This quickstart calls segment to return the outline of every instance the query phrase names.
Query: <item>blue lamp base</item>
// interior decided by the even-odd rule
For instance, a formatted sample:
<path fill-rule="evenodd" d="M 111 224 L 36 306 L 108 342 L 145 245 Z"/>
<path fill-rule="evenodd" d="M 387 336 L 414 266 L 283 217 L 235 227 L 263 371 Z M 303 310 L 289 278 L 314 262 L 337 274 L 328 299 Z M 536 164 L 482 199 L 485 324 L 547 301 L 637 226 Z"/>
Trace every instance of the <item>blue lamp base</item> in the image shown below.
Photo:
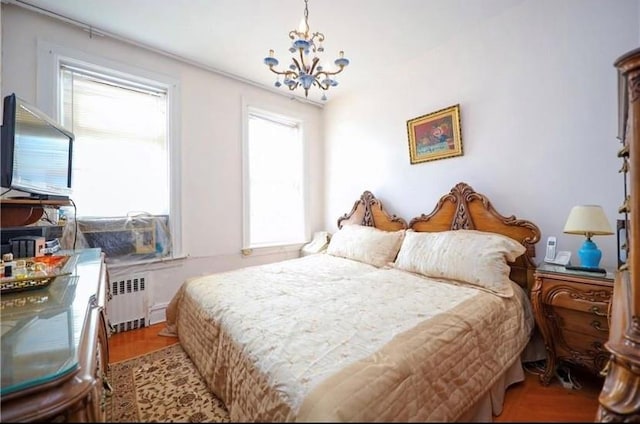
<path fill-rule="evenodd" d="M 588 239 L 587 239 L 578 251 L 580 262 L 582 267 L 591 268 L 598 268 L 599 263 L 602 256 L 601 250 L 597 247 L 595 243 Z"/>

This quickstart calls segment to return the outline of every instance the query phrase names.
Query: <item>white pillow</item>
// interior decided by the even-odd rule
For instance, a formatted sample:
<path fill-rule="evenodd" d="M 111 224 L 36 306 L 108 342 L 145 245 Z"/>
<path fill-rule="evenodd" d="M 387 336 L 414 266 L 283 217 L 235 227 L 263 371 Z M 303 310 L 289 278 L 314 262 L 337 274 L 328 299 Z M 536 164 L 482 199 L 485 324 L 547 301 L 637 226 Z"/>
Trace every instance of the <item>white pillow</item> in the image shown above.
<path fill-rule="evenodd" d="M 393 262 L 400 248 L 404 235 L 405 230 L 393 231 L 386 231 L 371 227 L 351 224 L 344 226 L 332 236 L 327 249 L 327 253 L 334 256 L 347 258 L 380 267 Z"/>
<path fill-rule="evenodd" d="M 439 232 L 415 232 L 407 229 L 400 251 L 394 264 L 396 268 L 432 277 L 457 280 L 485 289 L 503 297 L 511 297 L 513 292 L 509 276 L 510 268 L 506 261 L 512 262 L 527 250 L 522 244 L 508 237 L 499 234 L 472 230 L 459 230 Z"/>

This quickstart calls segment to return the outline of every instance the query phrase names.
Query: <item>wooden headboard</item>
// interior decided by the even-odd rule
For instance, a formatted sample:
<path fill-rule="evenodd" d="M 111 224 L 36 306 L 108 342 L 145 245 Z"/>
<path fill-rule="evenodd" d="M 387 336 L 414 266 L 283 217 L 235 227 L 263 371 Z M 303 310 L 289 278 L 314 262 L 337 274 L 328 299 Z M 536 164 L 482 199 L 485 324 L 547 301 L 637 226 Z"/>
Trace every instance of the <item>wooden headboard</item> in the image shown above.
<path fill-rule="evenodd" d="M 389 214 L 385 211 L 380 201 L 369 191 L 365 191 L 361 196 L 359 200 L 355 202 L 351 211 L 338 219 L 337 224 L 339 229 L 346 224 L 357 224 L 366 226 L 370 226 L 387 231 L 395 231 L 409 228 L 406 221 L 398 216 Z"/>
<path fill-rule="evenodd" d="M 491 232 L 505 235 L 521 243 L 526 249 L 526 253 L 510 263 L 511 269 L 510 278 L 524 288 L 530 290 L 534 282 L 535 264 L 533 260 L 535 256 L 535 244 L 540 240 L 541 234 L 539 228 L 533 223 L 526 220 L 516 219 L 513 215 L 506 217 L 497 212 L 487 197 L 474 191 L 472 187 L 461 181 L 453 187 L 448 194 L 441 197 L 434 209 L 429 215 L 423 214 L 411 220 L 408 225 L 402 218 L 387 213 L 378 199 L 369 190 L 363 193 L 360 200 L 356 201 L 352 210 L 338 219 L 338 228 L 346 224 L 357 224 L 376 227 L 383 230 L 392 231 L 409 228 L 419 232 L 433 232 L 464 229 Z"/>

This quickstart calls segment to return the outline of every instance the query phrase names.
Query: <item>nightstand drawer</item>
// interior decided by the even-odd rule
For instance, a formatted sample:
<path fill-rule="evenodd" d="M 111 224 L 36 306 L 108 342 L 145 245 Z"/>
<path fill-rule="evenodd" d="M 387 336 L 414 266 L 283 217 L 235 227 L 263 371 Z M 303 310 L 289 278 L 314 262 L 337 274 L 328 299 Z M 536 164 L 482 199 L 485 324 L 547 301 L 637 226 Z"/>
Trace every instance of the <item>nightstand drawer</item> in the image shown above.
<path fill-rule="evenodd" d="M 581 283 L 575 283 L 556 280 L 545 280 L 543 292 L 543 302 L 554 306 L 598 315 L 606 318 L 612 294 L 612 288 Z"/>
<path fill-rule="evenodd" d="M 608 338 L 607 336 L 603 337 L 591 337 L 584 334 L 568 330 L 565 330 L 562 334 L 562 339 L 566 345 L 571 350 L 579 351 L 583 353 L 594 353 L 605 352 L 604 345 Z"/>
<path fill-rule="evenodd" d="M 607 317 L 590 313 L 583 312 L 576 310 L 561 308 L 554 308 L 553 313 L 556 317 L 559 327 L 562 331 L 566 330 L 576 332 L 593 337 L 607 339 L 609 332 L 609 326 Z M 605 304 L 602 308 L 607 308 Z"/>
<path fill-rule="evenodd" d="M 604 346 L 608 338 L 600 338 L 588 337 L 583 334 L 565 330 L 562 334 L 561 339 L 557 341 L 556 352 L 558 358 L 570 361 L 585 366 L 595 373 L 599 373 L 605 367 L 609 357 L 609 353 Z"/>

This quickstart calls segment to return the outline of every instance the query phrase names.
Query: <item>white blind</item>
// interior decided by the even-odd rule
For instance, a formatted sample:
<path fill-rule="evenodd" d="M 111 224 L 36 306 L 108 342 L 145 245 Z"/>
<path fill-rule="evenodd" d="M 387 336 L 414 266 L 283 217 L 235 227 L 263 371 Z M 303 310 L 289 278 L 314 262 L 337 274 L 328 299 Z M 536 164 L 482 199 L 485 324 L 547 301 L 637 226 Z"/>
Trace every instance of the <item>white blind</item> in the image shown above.
<path fill-rule="evenodd" d="M 131 212 L 146 212 L 157 215 L 169 213 L 169 165 L 167 131 L 167 91 L 120 79 L 68 67 L 61 67 L 63 124 L 75 134 L 73 150 L 72 197 L 77 207 L 77 217 L 110 217 L 125 216 Z"/>
<path fill-rule="evenodd" d="M 250 246 L 255 247 L 305 242 L 305 220 L 303 178 L 303 147 L 300 126 L 292 122 L 277 120 L 251 112 L 248 118 L 248 145 L 249 193 Z"/>

